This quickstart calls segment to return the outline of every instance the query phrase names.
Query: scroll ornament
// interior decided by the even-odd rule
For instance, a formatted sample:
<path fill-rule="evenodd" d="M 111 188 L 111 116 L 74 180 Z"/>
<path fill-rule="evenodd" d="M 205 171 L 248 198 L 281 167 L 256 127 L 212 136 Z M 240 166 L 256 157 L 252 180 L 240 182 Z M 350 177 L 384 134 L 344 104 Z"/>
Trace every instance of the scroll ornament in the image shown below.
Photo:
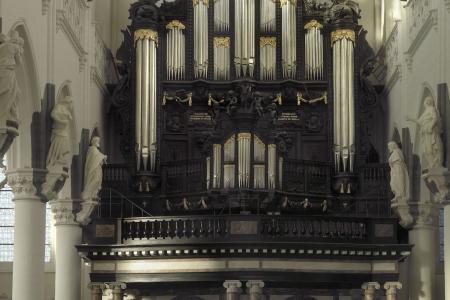
<path fill-rule="evenodd" d="M 322 101 L 326 104 L 328 104 L 327 93 L 328 92 L 324 92 L 321 97 L 311 99 L 307 99 L 303 98 L 303 94 L 300 92 L 298 92 L 297 95 L 297 104 L 299 107 L 303 103 L 311 104 L 316 103 Z"/>
<path fill-rule="evenodd" d="M 350 40 L 353 42 L 357 41 L 356 40 L 356 36 L 355 31 L 354 31 L 350 29 L 339 29 L 337 30 L 332 32 L 331 37 L 331 41 L 333 45 L 336 41 L 346 38 L 344 39 Z"/>
<path fill-rule="evenodd" d="M 162 105 L 163 103 L 163 106 L 167 104 L 167 101 L 175 101 L 181 103 L 188 103 L 189 106 L 192 106 L 192 92 L 187 93 L 186 97 L 184 98 L 182 98 L 178 96 L 171 96 L 166 92 L 164 92 L 163 100 Z"/>
<path fill-rule="evenodd" d="M 175 29 L 184 30 L 186 28 L 185 25 L 178 20 L 172 20 L 171 22 L 166 25 L 166 29 L 172 30 Z"/>
<path fill-rule="evenodd" d="M 321 25 L 317 20 L 311 20 L 311 21 L 307 23 L 304 27 L 304 29 L 308 30 L 314 28 L 318 29 L 322 29 L 323 27 L 322 23 Z"/>

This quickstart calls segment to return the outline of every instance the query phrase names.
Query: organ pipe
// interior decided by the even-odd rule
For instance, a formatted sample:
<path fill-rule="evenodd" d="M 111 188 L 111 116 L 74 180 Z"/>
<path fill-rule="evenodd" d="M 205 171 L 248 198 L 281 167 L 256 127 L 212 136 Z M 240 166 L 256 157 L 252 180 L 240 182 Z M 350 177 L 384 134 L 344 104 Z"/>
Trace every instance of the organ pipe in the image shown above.
<path fill-rule="evenodd" d="M 253 76 L 255 61 L 255 0 L 235 0 L 235 56 L 234 60 L 236 71 L 236 76 L 239 77 Z"/>
<path fill-rule="evenodd" d="M 214 144 L 213 147 L 213 188 L 220 188 L 221 176 L 222 158 L 221 160 L 222 154 L 222 148 L 220 144 Z"/>
<path fill-rule="evenodd" d="M 229 31 L 229 22 L 230 24 L 229 15 L 229 0 L 215 0 L 214 3 L 214 30 L 220 32 L 224 32 Z"/>
<path fill-rule="evenodd" d="M 194 12 L 194 74 L 195 78 L 207 78 L 208 62 L 208 0 L 193 0 Z"/>
<path fill-rule="evenodd" d="M 283 78 L 295 78 L 296 72 L 296 51 L 297 47 L 296 36 L 296 12 L 297 0 L 280 0 L 280 3 L 282 11 L 282 70 Z"/>
<path fill-rule="evenodd" d="M 230 37 L 215 37 L 214 40 L 214 80 L 226 80 L 230 79 L 230 53 L 229 49 L 230 45 Z"/>
<path fill-rule="evenodd" d="M 211 185 L 211 158 L 208 156 L 206 159 L 206 185 L 207 189 L 210 189 Z"/>
<path fill-rule="evenodd" d="M 276 37 L 260 37 L 260 72 L 262 80 L 276 80 Z"/>
<path fill-rule="evenodd" d="M 274 32 L 276 29 L 276 0 L 261 0 L 260 29 L 263 32 Z"/>
<path fill-rule="evenodd" d="M 183 33 L 185 26 L 181 22 L 177 20 L 172 20 L 166 27 L 167 31 L 166 38 L 166 43 L 167 75 L 167 79 L 172 80 L 180 80 L 184 79 L 185 67 L 185 37 Z"/>
<path fill-rule="evenodd" d="M 136 96 L 135 115 L 136 123 L 135 127 L 136 139 L 137 170 L 147 170 L 154 172 L 156 168 L 157 134 L 156 121 L 156 52 L 158 41 L 158 37 L 157 32 L 149 29 L 140 29 L 135 32 L 134 38 L 135 42 L 136 60 Z"/>
<path fill-rule="evenodd" d="M 321 30 L 324 27 L 314 19 L 305 25 L 306 32 L 305 37 L 305 55 L 306 75 L 306 79 L 311 80 L 318 80 L 323 78 L 323 38 Z"/>
<path fill-rule="evenodd" d="M 340 29 L 332 32 L 333 62 L 334 105 L 334 123 L 335 165 L 338 172 L 354 172 L 355 147 L 355 133 L 354 86 L 354 55 L 355 31 L 348 29 Z"/>
<path fill-rule="evenodd" d="M 276 145 L 274 144 L 269 144 L 268 147 L 268 168 L 267 172 L 268 178 L 268 188 L 271 189 L 275 189 L 276 185 L 276 158 Z"/>
<path fill-rule="evenodd" d="M 250 150 L 251 134 L 249 133 L 239 133 L 238 136 L 238 180 L 240 188 L 248 188 L 250 179 L 250 160 L 251 154 Z"/>

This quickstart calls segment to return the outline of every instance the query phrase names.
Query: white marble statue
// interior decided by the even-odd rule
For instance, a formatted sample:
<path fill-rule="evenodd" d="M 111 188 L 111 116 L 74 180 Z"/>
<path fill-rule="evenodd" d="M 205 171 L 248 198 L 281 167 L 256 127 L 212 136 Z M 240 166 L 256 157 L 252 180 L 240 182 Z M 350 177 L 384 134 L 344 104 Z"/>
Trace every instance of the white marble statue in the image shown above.
<path fill-rule="evenodd" d="M 46 165 L 48 170 L 60 172 L 61 171 L 67 172 L 71 159 L 70 141 L 69 137 L 70 133 L 70 126 L 73 119 L 72 103 L 72 99 L 70 96 L 66 96 L 56 104 L 51 113 L 51 117 L 53 121 L 52 127 L 51 142 L 50 148 L 47 157 Z"/>
<path fill-rule="evenodd" d="M 418 125 L 420 129 L 421 139 L 421 144 L 423 151 L 424 156 L 426 160 L 428 168 L 433 168 L 442 167 L 443 163 L 443 143 L 441 137 L 442 128 L 441 127 L 440 117 L 433 100 L 431 97 L 426 97 L 424 101 L 424 111 L 418 119 L 407 117 L 407 120 L 414 122 Z"/>
<path fill-rule="evenodd" d="M 393 204 L 406 204 L 410 197 L 409 174 L 405 163 L 404 156 L 401 150 L 395 142 L 392 141 L 388 143 L 388 147 L 390 155 L 389 157 L 390 175 L 390 183 L 391 189 L 394 194 Z"/>
<path fill-rule="evenodd" d="M 6 120 L 18 121 L 17 105 L 21 96 L 21 92 L 16 77 L 16 68 L 21 62 L 21 57 L 23 53 L 24 40 L 19 35 L 16 31 L 13 31 L 8 38 L 5 34 L 0 34 L 0 108 L 0 125 L 5 125 Z"/>
<path fill-rule="evenodd" d="M 102 182 L 102 165 L 106 162 L 107 156 L 100 152 L 99 148 L 100 146 L 100 137 L 94 136 L 91 141 L 91 144 L 87 152 L 84 174 L 84 188 L 81 196 L 83 200 L 90 200 L 98 198 L 98 194 L 101 188 Z"/>

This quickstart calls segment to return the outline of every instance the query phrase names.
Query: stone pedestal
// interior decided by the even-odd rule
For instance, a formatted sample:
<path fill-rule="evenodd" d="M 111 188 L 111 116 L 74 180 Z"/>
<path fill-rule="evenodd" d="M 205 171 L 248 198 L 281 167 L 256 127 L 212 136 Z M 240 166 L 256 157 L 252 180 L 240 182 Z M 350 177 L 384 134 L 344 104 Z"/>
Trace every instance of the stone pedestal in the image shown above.
<path fill-rule="evenodd" d="M 18 169 L 7 173 L 8 183 L 11 187 L 14 195 L 15 209 L 14 254 L 12 300 L 42 300 L 44 297 L 44 268 L 45 246 L 45 219 L 46 209 L 45 204 L 40 197 L 36 196 L 38 186 L 42 183 L 46 171 L 33 169 Z"/>
<path fill-rule="evenodd" d="M 50 202 L 55 221 L 56 239 L 55 256 L 55 299 L 74 300 L 79 300 L 81 297 L 81 259 L 75 246 L 81 243 L 82 230 L 78 223 L 74 221 L 73 206 L 75 200 L 67 199 L 58 199 Z"/>
<path fill-rule="evenodd" d="M 87 286 L 91 289 L 91 300 L 102 300 L 103 289 L 105 289 L 105 284 L 101 283 L 91 283 Z"/>
<path fill-rule="evenodd" d="M 409 268 L 409 293 L 410 299 L 419 300 L 434 300 L 435 281 L 435 271 L 438 242 L 436 237 L 438 214 L 439 210 L 438 206 L 429 202 L 424 203 L 410 204 L 412 209 L 413 215 L 415 220 L 415 224 L 409 232 L 409 243 L 414 245 L 411 252 Z"/>
<path fill-rule="evenodd" d="M 227 300 L 239 300 L 239 299 L 242 292 L 241 286 L 242 288 L 242 284 L 240 281 L 236 280 L 228 280 L 223 283 L 223 285 L 226 289 Z"/>
<path fill-rule="evenodd" d="M 380 284 L 377 282 L 365 282 L 367 283 L 363 283 L 361 287 L 363 291 L 364 298 L 362 299 L 367 300 L 375 300 L 375 296 L 376 290 L 380 289 Z"/>
<path fill-rule="evenodd" d="M 262 295 L 264 284 L 264 282 L 251 280 L 246 283 L 247 289 L 248 287 L 248 292 L 250 300 L 260 300 Z"/>
<path fill-rule="evenodd" d="M 123 300 L 124 292 L 125 288 L 126 290 L 126 284 L 124 283 L 119 282 L 115 282 L 111 283 L 107 283 L 107 287 L 112 290 L 113 300 Z"/>
<path fill-rule="evenodd" d="M 401 289 L 402 288 L 402 284 L 399 282 L 387 282 L 384 284 L 384 288 L 386 291 L 386 300 L 397 300 L 397 291 Z"/>

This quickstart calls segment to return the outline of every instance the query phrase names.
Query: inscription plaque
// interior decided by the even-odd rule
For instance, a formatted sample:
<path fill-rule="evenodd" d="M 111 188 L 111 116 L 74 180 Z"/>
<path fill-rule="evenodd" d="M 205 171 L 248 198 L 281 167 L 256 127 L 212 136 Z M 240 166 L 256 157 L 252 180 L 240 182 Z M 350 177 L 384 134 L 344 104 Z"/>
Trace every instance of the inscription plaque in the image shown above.
<path fill-rule="evenodd" d="M 212 120 L 211 116 L 206 112 L 194 112 L 196 113 L 192 113 L 189 118 L 191 122 L 192 121 L 208 121 L 208 122 Z"/>
<path fill-rule="evenodd" d="M 375 237 L 380 238 L 390 238 L 394 236 L 394 226 L 391 224 L 375 224 L 374 233 L 375 233 Z"/>
<path fill-rule="evenodd" d="M 257 221 L 231 221 L 230 227 L 231 227 L 230 233 L 236 235 L 250 235 L 257 234 Z"/>
<path fill-rule="evenodd" d="M 95 237 L 98 238 L 114 238 L 115 236 L 115 225 L 108 225 L 102 224 L 98 224 L 96 225 L 95 226 Z"/>
<path fill-rule="evenodd" d="M 295 112 L 283 112 L 279 115 L 278 120 L 279 121 L 298 121 L 300 120 L 298 114 Z"/>

